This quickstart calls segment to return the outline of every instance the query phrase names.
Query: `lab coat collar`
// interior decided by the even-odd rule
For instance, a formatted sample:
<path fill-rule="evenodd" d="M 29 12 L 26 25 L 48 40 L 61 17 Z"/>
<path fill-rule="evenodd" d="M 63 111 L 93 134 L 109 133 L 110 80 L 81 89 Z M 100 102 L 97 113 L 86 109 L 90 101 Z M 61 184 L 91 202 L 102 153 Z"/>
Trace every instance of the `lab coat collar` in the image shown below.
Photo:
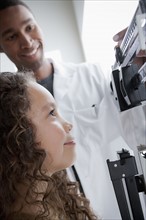
<path fill-rule="evenodd" d="M 54 72 L 55 76 L 56 74 L 60 76 L 65 77 L 65 78 L 68 77 L 72 76 L 72 75 L 75 71 L 74 65 L 70 63 L 70 64 L 65 63 L 61 62 L 57 61 L 59 62 L 54 61 L 54 59 L 50 58 L 49 59 L 50 63 L 52 63 L 54 68 Z"/>
<path fill-rule="evenodd" d="M 74 68 L 68 68 L 65 66 L 67 65 L 60 62 L 56 62 L 52 59 L 50 59 L 50 61 L 53 65 L 54 69 L 54 75 L 53 86 L 54 96 L 57 102 L 61 101 L 67 93 L 71 84 L 71 80 L 73 75 L 75 71 Z"/>

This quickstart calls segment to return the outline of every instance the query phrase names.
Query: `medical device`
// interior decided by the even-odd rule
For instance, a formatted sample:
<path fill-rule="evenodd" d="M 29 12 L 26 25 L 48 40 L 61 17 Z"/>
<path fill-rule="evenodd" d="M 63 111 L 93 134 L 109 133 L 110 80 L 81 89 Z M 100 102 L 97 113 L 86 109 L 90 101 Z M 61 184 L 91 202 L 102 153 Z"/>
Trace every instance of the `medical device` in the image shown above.
<path fill-rule="evenodd" d="M 146 0 L 139 0 L 137 8 L 130 25 L 127 30 L 124 38 L 121 45 L 115 48 L 116 54 L 115 52 L 116 61 L 112 68 L 112 72 L 111 87 L 115 102 L 121 112 L 140 105 L 144 105 L 146 100 L 146 62 L 141 65 L 136 64 L 133 62 L 137 55 L 140 53 L 146 56 Z M 130 154 L 127 150 L 123 149 L 119 152 L 117 152 L 119 159 L 114 161 L 107 160 L 107 164 L 117 200 L 122 220 L 142 220 L 146 219 L 146 144 L 140 145 L 134 150 L 134 156 Z"/>
<path fill-rule="evenodd" d="M 130 153 L 126 150 L 122 149 L 122 151 L 118 152 L 120 159 L 115 161 L 113 161 L 107 160 L 107 164 L 109 169 L 110 175 L 113 185 L 118 204 L 122 219 L 123 220 L 143 220 L 145 219 L 144 215 L 146 210 L 146 185 L 144 177 L 146 170 L 140 170 L 144 168 L 146 164 L 146 150 L 146 146 L 139 146 L 139 149 L 140 163 L 144 163 L 145 165 L 143 166 L 138 167 L 136 161 L 135 157 L 130 155 Z M 142 150 L 142 155 L 141 153 Z M 142 198 L 139 197 L 141 196 Z"/>
<path fill-rule="evenodd" d="M 146 99 L 146 62 L 141 66 L 133 63 L 134 59 L 138 53 L 142 53 L 146 55 L 146 0 L 139 0 L 139 3 L 130 25 L 126 32 L 125 36 L 120 46 L 115 48 L 116 52 L 115 57 L 116 55 L 116 61 L 112 68 L 112 75 L 111 86 L 115 101 L 120 111 L 124 111 L 126 110 L 142 104 Z"/>

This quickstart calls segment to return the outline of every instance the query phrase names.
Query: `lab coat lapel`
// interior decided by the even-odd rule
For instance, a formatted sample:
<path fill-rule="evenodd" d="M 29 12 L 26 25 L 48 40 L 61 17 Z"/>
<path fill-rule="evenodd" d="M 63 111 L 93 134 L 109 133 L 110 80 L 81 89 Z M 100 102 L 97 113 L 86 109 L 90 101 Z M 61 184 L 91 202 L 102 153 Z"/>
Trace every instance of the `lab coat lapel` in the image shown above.
<path fill-rule="evenodd" d="M 71 80 L 73 75 L 73 71 L 68 70 L 68 71 L 63 67 L 64 66 L 57 63 L 53 63 L 54 67 L 54 76 L 53 87 L 55 100 L 58 102 L 62 101 L 62 100 L 68 92 L 71 84 Z"/>

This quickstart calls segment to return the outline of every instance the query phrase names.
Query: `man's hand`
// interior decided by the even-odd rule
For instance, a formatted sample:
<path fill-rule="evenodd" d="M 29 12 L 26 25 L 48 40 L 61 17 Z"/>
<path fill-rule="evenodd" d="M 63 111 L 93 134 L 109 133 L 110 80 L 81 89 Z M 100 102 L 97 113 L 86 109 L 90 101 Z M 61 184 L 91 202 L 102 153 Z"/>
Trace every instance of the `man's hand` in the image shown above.
<path fill-rule="evenodd" d="M 141 65 L 143 65 L 146 61 L 146 51 L 143 51 L 141 49 L 134 59 L 133 62 L 134 63 Z M 119 47 L 120 46 L 123 39 L 128 28 L 127 26 L 126 28 L 122 30 L 115 35 L 114 34 L 113 39 L 116 43 L 117 42 L 116 48 L 117 47 Z"/>
<path fill-rule="evenodd" d="M 122 30 L 115 35 L 114 34 L 113 39 L 116 43 L 117 41 L 117 46 L 120 46 L 123 39 L 127 30 L 127 28 L 126 28 Z"/>

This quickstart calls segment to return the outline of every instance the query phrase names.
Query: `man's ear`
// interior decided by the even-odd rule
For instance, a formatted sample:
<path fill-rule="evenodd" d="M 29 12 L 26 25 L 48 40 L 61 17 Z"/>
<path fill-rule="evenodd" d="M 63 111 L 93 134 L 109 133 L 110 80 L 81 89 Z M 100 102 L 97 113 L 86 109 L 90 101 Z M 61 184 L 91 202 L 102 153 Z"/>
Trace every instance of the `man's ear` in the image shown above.
<path fill-rule="evenodd" d="M 2 48 L 1 47 L 0 45 L 0 53 L 3 53 L 4 52 Z"/>

